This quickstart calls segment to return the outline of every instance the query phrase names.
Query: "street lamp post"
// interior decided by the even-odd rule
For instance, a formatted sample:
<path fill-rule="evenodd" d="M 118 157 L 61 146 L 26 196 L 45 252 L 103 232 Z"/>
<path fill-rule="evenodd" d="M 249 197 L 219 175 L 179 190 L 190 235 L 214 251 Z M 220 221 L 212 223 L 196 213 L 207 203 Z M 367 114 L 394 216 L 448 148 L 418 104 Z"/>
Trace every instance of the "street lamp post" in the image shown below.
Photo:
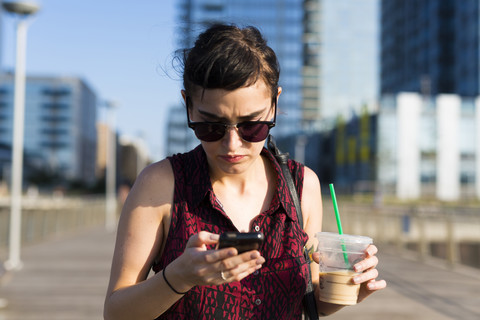
<path fill-rule="evenodd" d="M 24 132 L 25 96 L 25 83 L 26 39 L 28 24 L 27 17 L 32 15 L 38 11 L 39 7 L 36 3 L 9 1 L 2 3 L 3 8 L 8 12 L 14 14 L 18 17 L 16 28 L 16 58 L 14 88 L 14 111 L 13 130 L 11 184 L 11 203 L 9 245 L 9 255 L 5 265 L 7 269 L 19 269 L 23 265 L 20 259 L 21 237 L 21 211 L 23 156 Z"/>
<path fill-rule="evenodd" d="M 107 136 L 106 143 L 107 147 L 106 158 L 106 215 L 105 226 L 107 230 L 111 232 L 115 230 L 116 224 L 117 199 L 116 194 L 116 130 L 115 115 L 116 103 L 112 102 L 106 102 L 107 112 L 107 121 L 108 127 L 106 131 Z"/>

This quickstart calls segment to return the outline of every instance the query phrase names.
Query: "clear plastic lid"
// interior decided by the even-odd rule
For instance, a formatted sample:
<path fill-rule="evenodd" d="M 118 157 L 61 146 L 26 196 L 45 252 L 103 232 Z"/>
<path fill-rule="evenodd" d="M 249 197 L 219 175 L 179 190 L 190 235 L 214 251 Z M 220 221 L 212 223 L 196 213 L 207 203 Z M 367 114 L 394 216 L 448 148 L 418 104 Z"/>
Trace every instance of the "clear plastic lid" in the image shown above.
<path fill-rule="evenodd" d="M 320 232 L 316 233 L 315 237 L 320 241 L 324 240 L 329 242 L 334 241 L 341 241 L 342 243 L 363 244 L 371 244 L 373 241 L 373 239 L 369 237 L 365 236 L 354 235 L 344 234 L 341 235 L 337 233 L 329 232 Z"/>

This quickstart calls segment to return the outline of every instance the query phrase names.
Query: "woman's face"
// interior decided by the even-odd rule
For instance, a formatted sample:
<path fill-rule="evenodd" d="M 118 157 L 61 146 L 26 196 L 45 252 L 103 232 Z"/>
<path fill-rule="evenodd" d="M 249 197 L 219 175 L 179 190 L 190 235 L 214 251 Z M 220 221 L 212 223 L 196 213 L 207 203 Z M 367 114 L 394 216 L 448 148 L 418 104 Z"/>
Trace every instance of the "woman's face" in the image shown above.
<path fill-rule="evenodd" d="M 245 121 L 271 121 L 274 116 L 274 110 L 270 91 L 261 79 L 251 86 L 247 87 L 243 87 L 232 91 L 228 91 L 221 89 L 208 89 L 204 91 L 203 98 L 201 97 L 202 91 L 198 89 L 197 93 L 190 98 L 191 103 L 189 113 L 191 122 L 218 122 L 228 124 L 236 124 Z M 201 141 L 203 147 L 206 153 L 212 174 L 236 174 L 244 172 L 257 160 L 264 145 L 265 140 L 258 142 L 249 142 L 242 139 L 236 127 L 228 127 L 223 137 L 216 141 L 211 142 Z"/>

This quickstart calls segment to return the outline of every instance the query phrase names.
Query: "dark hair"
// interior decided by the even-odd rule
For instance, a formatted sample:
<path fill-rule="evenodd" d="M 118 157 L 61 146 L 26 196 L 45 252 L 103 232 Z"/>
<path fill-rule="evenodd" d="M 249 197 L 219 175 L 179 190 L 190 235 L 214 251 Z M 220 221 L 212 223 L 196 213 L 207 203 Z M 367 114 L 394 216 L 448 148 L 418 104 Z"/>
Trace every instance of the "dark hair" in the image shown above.
<path fill-rule="evenodd" d="M 204 89 L 219 89 L 232 90 L 253 85 L 259 79 L 263 79 L 271 91 L 272 97 L 276 97 L 280 70 L 279 63 L 274 52 L 269 46 L 258 29 L 251 26 L 240 28 L 233 25 L 215 24 L 199 35 L 194 47 L 183 51 L 183 61 L 184 65 L 183 76 L 183 83 L 187 96 L 191 96 L 195 92 L 196 86 Z"/>

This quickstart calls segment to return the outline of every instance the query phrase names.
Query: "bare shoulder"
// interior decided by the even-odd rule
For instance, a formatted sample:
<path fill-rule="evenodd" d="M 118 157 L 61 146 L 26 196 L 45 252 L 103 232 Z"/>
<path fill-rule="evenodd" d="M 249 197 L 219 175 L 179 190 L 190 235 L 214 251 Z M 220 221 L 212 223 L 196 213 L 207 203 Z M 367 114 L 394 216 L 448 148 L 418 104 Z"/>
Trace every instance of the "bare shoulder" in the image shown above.
<path fill-rule="evenodd" d="M 322 209 L 321 188 L 319 179 L 316 173 L 310 168 L 305 166 L 304 173 L 304 178 L 302 198 L 301 202 L 302 210 L 304 217 L 305 230 L 309 233 L 313 231 L 317 231 L 320 230 L 323 210 Z"/>
<path fill-rule="evenodd" d="M 174 176 L 172 168 L 168 159 L 166 159 L 147 166 L 140 174 L 137 178 L 125 202 L 120 219 L 120 224 L 124 223 L 131 224 L 132 221 L 137 221 L 141 224 L 148 223 L 156 225 L 162 223 L 169 222 L 171 207 L 173 201 L 174 187 Z"/>
<path fill-rule="evenodd" d="M 304 189 L 303 194 L 309 195 L 313 192 L 315 194 L 317 194 L 317 192 L 320 192 L 320 184 L 319 179 L 317 175 L 313 170 L 306 166 L 304 166 L 304 183 L 303 187 Z"/>
<path fill-rule="evenodd" d="M 164 159 L 162 160 L 151 164 L 144 169 L 143 169 L 137 179 L 137 184 L 142 187 L 150 187 L 160 182 L 166 182 L 166 180 L 173 182 L 174 177 L 172 168 L 169 159 Z"/>
<path fill-rule="evenodd" d="M 143 169 L 138 177 L 130 193 L 129 197 L 134 199 L 127 199 L 134 202 L 138 205 L 156 207 L 167 204 L 171 201 L 174 189 L 174 176 L 172 168 L 168 159 L 163 160 L 152 164 Z"/>

